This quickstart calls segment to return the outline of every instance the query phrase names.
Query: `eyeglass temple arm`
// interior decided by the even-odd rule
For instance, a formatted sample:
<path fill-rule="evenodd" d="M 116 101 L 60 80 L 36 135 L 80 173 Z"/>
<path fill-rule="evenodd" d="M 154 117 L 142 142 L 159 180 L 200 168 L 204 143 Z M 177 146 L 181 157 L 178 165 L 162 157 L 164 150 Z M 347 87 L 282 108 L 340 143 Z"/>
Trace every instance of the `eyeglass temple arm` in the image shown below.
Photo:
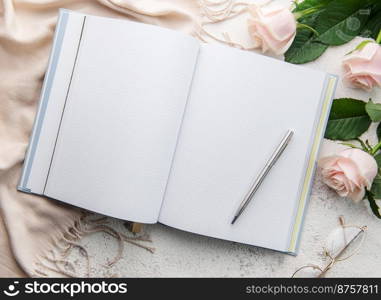
<path fill-rule="evenodd" d="M 345 245 L 335 257 L 330 256 L 328 252 L 326 253 L 327 255 L 331 260 L 329 264 L 325 267 L 319 275 L 318 277 L 322 277 L 326 274 L 325 273 L 329 271 L 337 260 L 337 258 L 339 258 L 352 242 L 362 233 L 366 230 L 366 226 L 362 227 L 360 227 L 360 231 Z M 353 255 L 353 254 L 346 258 L 347 259 Z"/>
<path fill-rule="evenodd" d="M 364 233 L 367 228 L 366 226 L 362 226 L 364 227 L 359 227 L 360 231 L 347 243 L 333 259 L 334 260 L 336 261 L 348 247 L 360 234 Z M 346 259 L 352 256 L 353 254 L 349 256 Z"/>

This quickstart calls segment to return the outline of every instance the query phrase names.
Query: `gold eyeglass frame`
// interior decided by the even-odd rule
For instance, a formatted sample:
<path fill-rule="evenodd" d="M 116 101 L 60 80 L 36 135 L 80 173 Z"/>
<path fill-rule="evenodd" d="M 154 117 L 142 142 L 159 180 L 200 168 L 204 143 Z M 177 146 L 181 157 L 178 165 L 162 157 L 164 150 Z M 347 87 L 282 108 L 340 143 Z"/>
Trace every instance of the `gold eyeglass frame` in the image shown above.
<path fill-rule="evenodd" d="M 344 261 L 348 259 L 357 253 L 363 244 L 366 237 L 367 226 L 362 226 L 362 227 L 355 225 L 351 225 L 345 224 L 344 217 L 340 215 L 339 222 L 343 229 L 352 227 L 359 229 L 359 232 L 348 242 L 346 244 L 334 257 L 331 254 L 325 247 L 324 250 L 324 255 L 330 259 L 329 263 L 323 268 L 319 266 L 314 264 L 310 264 L 303 266 L 299 268 L 293 273 L 291 277 L 294 278 L 297 273 L 304 269 L 308 268 L 312 268 L 321 272 L 315 277 L 321 278 L 331 269 L 336 262 Z M 353 241 L 354 242 L 362 233 L 364 235 L 358 246 L 355 249 L 349 256 L 343 258 L 339 258 Z"/>

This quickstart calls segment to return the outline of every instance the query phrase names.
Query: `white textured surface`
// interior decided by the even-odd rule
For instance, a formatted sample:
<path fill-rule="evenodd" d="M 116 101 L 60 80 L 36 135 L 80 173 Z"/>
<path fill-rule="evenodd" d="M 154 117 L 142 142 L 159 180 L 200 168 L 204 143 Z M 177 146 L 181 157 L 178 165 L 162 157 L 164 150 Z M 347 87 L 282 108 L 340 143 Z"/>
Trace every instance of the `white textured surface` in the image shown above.
<path fill-rule="evenodd" d="M 381 259 L 380 247 L 381 221 L 372 216 L 363 205 L 356 205 L 347 200 L 337 198 L 335 194 L 327 189 L 318 178 L 315 183 L 310 205 L 306 219 L 299 256 L 295 257 L 273 251 L 200 236 L 173 229 L 159 224 L 145 226 L 144 231 L 150 233 L 156 252 L 152 254 L 142 249 L 132 245 L 126 244 L 122 259 L 113 268 L 106 268 L 102 266 L 116 254 L 117 246 L 116 240 L 102 234 L 95 234 L 84 238 L 81 243 L 88 249 L 92 262 L 92 276 L 110 276 L 114 275 L 126 277 L 182 277 L 186 276 L 197 277 L 288 277 L 301 265 L 312 263 L 323 264 L 325 259 L 322 253 L 325 238 L 332 229 L 338 224 L 337 219 L 339 215 L 344 215 L 348 222 L 360 225 L 368 225 L 369 229 L 365 242 L 358 254 L 346 261 L 338 263 L 327 276 L 362 277 L 381 276 L 381 270 L 377 267 Z M 125 231 L 121 221 L 112 220 L 113 228 Z M 72 258 L 83 270 L 83 260 L 76 254 Z"/>
<path fill-rule="evenodd" d="M 309 207 L 306 216 L 299 255 L 295 257 L 273 251 L 200 236 L 184 232 L 158 224 L 144 227 L 144 231 L 150 234 L 157 252 L 153 254 L 127 243 L 123 253 L 123 258 L 111 268 L 107 268 L 103 265 L 116 254 L 117 246 L 116 240 L 104 234 L 94 234 L 83 238 L 82 243 L 88 250 L 91 257 L 92 276 L 157 277 L 182 277 L 186 276 L 205 277 L 290 277 L 296 268 L 309 263 L 324 264 L 324 257 L 321 252 L 326 237 L 338 224 L 338 216 L 343 215 L 348 223 L 368 226 L 368 233 L 364 244 L 359 253 L 346 261 L 337 263 L 326 276 L 359 277 L 381 276 L 381 271 L 379 267 L 381 259 L 381 221 L 372 215 L 365 202 L 358 204 L 354 204 L 349 200 L 340 198 L 325 186 L 317 175 L 315 181 Z M 361 39 L 356 39 L 346 45 L 329 49 L 322 57 L 308 66 L 340 75 L 342 71 L 340 66 L 341 58 L 358 44 Z M 381 91 L 377 90 L 371 94 L 347 88 L 340 82 L 337 90 L 336 97 L 352 97 L 366 100 L 371 96 L 375 102 L 381 102 Z M 328 154 L 340 148 L 334 143 L 325 140 L 321 154 Z M 84 270 L 84 265 L 82 257 L 74 251 L 70 258 L 78 267 L 79 272 Z M 125 231 L 122 221 L 111 220 L 112 226 L 116 229 Z M 375 143 L 374 136 L 375 124 L 372 124 L 370 139 Z"/>

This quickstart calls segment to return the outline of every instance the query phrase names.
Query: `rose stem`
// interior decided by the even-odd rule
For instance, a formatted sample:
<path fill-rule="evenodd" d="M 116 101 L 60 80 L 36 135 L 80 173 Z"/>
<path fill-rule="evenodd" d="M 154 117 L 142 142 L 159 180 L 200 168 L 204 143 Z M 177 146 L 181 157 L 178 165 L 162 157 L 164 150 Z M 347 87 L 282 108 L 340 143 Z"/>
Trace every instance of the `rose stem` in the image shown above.
<path fill-rule="evenodd" d="M 381 147 L 381 142 L 380 142 L 374 146 L 371 150 L 371 154 L 374 155 L 375 155 L 375 154 Z"/>
<path fill-rule="evenodd" d="M 376 42 L 379 44 L 381 44 L 381 30 L 380 30 L 376 39 Z"/>

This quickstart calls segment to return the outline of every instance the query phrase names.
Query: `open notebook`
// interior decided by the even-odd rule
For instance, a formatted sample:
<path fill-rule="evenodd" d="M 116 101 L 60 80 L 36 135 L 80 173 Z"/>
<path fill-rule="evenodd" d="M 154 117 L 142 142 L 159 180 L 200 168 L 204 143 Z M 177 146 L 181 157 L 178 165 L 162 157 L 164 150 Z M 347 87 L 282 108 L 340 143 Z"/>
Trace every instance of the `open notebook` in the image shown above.
<path fill-rule="evenodd" d="M 336 81 L 335 76 L 290 64 L 260 55 L 223 46 L 201 44 L 194 38 L 168 29 L 122 20 L 97 17 L 61 10 L 50 61 L 42 91 L 41 99 L 19 186 L 20 191 L 43 195 L 110 216 L 142 223 L 161 223 L 180 229 L 204 235 L 273 249 L 290 253 L 296 252 L 302 221 L 311 184 L 318 148 L 322 138 Z M 233 226 L 231 221 L 236 210 L 256 176 L 287 129 L 293 129 L 295 133 L 290 144 L 266 178 L 252 202 Z"/>

